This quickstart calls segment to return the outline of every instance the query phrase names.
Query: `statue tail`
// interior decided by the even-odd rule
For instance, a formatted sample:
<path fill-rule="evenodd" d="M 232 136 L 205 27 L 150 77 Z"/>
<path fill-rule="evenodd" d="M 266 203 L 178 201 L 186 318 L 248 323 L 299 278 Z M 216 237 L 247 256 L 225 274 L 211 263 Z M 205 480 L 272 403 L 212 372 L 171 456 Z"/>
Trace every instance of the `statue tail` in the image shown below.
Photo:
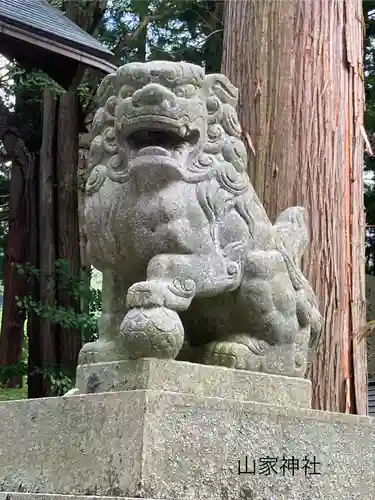
<path fill-rule="evenodd" d="M 308 229 L 304 218 L 305 210 L 301 207 L 290 207 L 279 215 L 274 226 L 278 239 L 278 248 L 283 256 L 287 268 L 293 285 L 297 293 L 297 316 L 301 327 L 310 326 L 311 330 L 311 334 L 309 346 L 313 351 L 317 349 L 319 342 L 323 325 L 323 320 L 318 307 L 318 302 L 314 292 L 310 284 L 301 271 L 301 259 L 308 242 Z"/>

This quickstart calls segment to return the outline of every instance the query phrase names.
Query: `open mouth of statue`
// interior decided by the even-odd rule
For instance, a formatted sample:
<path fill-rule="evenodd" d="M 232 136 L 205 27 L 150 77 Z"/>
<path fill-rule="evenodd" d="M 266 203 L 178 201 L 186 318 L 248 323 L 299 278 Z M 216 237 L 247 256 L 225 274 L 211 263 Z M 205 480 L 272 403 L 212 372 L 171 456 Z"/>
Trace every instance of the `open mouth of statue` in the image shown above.
<path fill-rule="evenodd" d="M 186 126 L 182 126 L 178 130 L 152 129 L 142 129 L 132 132 L 127 138 L 127 143 L 136 155 L 136 157 L 145 156 L 175 156 L 196 145 L 199 139 L 199 135 L 198 131 L 189 131 Z"/>

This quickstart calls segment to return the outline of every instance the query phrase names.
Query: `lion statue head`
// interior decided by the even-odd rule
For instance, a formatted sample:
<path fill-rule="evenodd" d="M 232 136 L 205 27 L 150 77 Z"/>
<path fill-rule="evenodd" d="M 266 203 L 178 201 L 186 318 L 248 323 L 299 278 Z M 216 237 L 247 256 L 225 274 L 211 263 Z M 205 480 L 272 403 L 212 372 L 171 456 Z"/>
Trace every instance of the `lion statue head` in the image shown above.
<path fill-rule="evenodd" d="M 241 129 L 235 108 L 238 97 L 238 91 L 225 76 L 218 74 L 205 75 L 202 68 L 192 64 L 161 61 L 144 63 L 130 63 L 119 68 L 117 72 L 106 76 L 98 89 L 99 108 L 94 118 L 92 128 L 93 139 L 88 159 L 89 175 L 86 186 L 87 196 L 98 191 L 106 179 L 119 183 L 126 182 L 133 171 L 142 166 L 153 167 L 161 162 L 164 168 L 170 167 L 176 170 L 181 178 L 188 182 L 198 182 L 215 177 L 227 188 L 236 192 L 244 190 L 249 182 L 246 174 L 247 154 L 241 138 Z"/>

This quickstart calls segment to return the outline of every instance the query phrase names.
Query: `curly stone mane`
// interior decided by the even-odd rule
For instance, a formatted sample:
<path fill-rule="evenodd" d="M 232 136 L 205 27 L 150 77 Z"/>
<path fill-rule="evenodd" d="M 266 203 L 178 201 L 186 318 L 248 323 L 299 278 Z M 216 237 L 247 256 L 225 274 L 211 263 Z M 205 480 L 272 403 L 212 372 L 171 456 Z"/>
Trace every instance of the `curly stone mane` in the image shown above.
<path fill-rule="evenodd" d="M 205 134 L 206 140 L 198 157 L 187 167 L 190 175 L 185 180 L 195 183 L 216 178 L 222 188 L 233 196 L 237 196 L 245 193 L 249 186 L 249 179 L 246 173 L 247 157 L 246 149 L 241 139 L 241 129 L 235 108 L 238 97 L 238 90 L 222 75 L 209 75 L 204 78 L 202 97 L 205 99 L 208 117 Z M 94 117 L 92 129 L 93 140 L 91 146 L 88 161 L 89 174 L 86 185 L 86 193 L 89 195 L 99 190 L 106 178 L 119 183 L 126 182 L 128 178 L 126 162 L 126 153 L 119 145 L 116 132 L 121 128 L 121 117 L 118 110 L 124 98 L 129 96 L 126 84 L 122 85 L 121 78 L 122 73 L 121 68 L 115 73 L 107 76 L 103 81 L 98 90 L 98 99 L 100 106 Z"/>
<path fill-rule="evenodd" d="M 203 69 L 194 66 L 189 79 L 201 87 L 200 95 L 207 112 L 204 134 L 200 150 L 195 159 L 185 166 L 184 182 L 196 184 L 197 198 L 211 225 L 211 235 L 213 239 L 218 240 L 216 233 L 216 221 L 227 214 L 231 209 L 235 209 L 247 225 L 249 232 L 253 234 L 254 226 L 253 209 L 255 204 L 258 212 L 268 219 L 263 207 L 250 182 L 247 172 L 247 150 L 241 138 L 242 131 L 236 110 L 238 91 L 225 76 L 218 74 L 204 75 Z M 88 176 L 86 184 L 86 193 L 88 197 L 98 193 L 107 179 L 115 183 L 125 183 L 129 180 L 127 153 L 126 149 L 118 138 L 121 127 L 121 103 L 134 92 L 126 85 L 124 65 L 116 72 L 105 77 L 98 90 L 97 96 L 100 107 L 94 117 L 92 128 L 92 142 L 88 159 Z M 270 237 L 268 229 L 263 227 L 265 240 Z M 174 64 L 178 74 L 179 64 Z M 237 242 L 237 247 L 241 246 L 241 242 Z"/>

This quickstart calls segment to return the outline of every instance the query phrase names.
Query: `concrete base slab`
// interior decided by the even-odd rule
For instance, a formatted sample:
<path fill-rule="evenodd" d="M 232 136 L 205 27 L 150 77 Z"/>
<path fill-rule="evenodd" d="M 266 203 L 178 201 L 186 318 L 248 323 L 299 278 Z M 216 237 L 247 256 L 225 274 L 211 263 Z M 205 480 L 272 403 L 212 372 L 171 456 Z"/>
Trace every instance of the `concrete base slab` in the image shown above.
<path fill-rule="evenodd" d="M 33 493 L 24 493 L 4 492 L 0 492 L 0 500 L 139 500 L 139 498 L 119 497 L 88 496 L 74 495 L 43 494 Z M 155 500 L 154 499 L 147 499 L 142 500 Z M 167 500 L 173 500 L 171 499 L 164 499 Z"/>
<path fill-rule="evenodd" d="M 59 494 L 59 500 L 65 500 L 65 495 L 161 499 L 202 500 L 309 500 L 319 499 L 342 500 L 372 500 L 375 489 L 375 425 L 371 418 L 329 413 L 293 407 L 286 407 L 189 394 L 151 390 L 128 391 L 45 399 L 5 402 L 0 404 L 0 491 L 7 492 L 33 493 L 32 500 L 48 500 L 40 494 Z M 7 500 L 25 500 L 19 496 Z"/>
<path fill-rule="evenodd" d="M 99 363 L 78 366 L 76 386 L 80 393 L 96 393 L 116 391 L 138 390 L 142 389 L 193 394 L 198 394 L 204 396 L 272 404 L 284 406 L 293 406 L 309 408 L 311 400 L 311 382 L 305 379 L 259 373 L 242 370 L 235 370 L 217 366 L 210 366 L 178 361 L 146 358 L 142 360 Z"/>

